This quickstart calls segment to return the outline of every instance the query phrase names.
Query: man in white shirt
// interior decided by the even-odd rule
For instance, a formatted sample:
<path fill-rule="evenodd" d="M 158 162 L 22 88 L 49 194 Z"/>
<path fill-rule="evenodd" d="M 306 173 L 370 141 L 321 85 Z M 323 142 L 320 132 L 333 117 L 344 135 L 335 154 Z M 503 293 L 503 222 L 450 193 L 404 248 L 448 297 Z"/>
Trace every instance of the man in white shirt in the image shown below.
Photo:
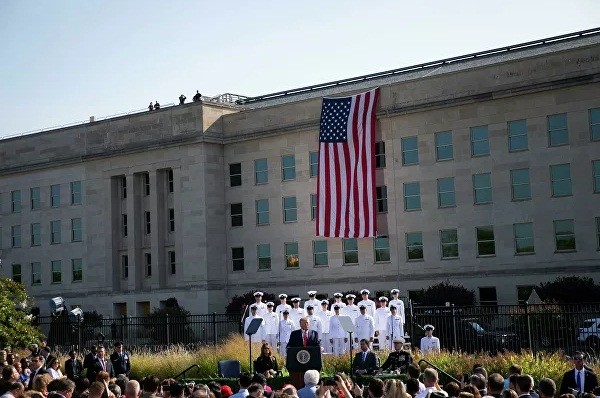
<path fill-rule="evenodd" d="M 340 306 L 342 315 L 349 316 L 351 319 L 353 323 L 360 314 L 359 307 L 355 304 L 354 303 L 355 295 L 353 294 L 347 294 L 346 296 L 347 304 L 344 304 L 344 306 Z M 335 302 L 334 305 L 338 305 Z"/>
<path fill-rule="evenodd" d="M 321 344 L 323 348 L 324 352 L 332 353 L 329 337 L 330 319 L 332 315 L 332 312 L 328 310 L 328 300 L 321 300 L 321 310 L 316 313 L 320 320 L 322 325 Z"/>
<path fill-rule="evenodd" d="M 436 391 L 442 394 L 447 397 L 449 395 L 438 385 L 438 374 L 436 370 L 432 368 L 426 368 L 423 373 L 423 379 L 425 387 L 425 390 L 418 393 L 414 398 L 426 398 L 431 392 Z"/>
<path fill-rule="evenodd" d="M 277 337 L 279 326 L 279 316 L 273 310 L 274 306 L 274 302 L 267 302 L 267 313 L 263 316 L 265 323 L 265 341 L 272 347 L 277 347 Z"/>
<path fill-rule="evenodd" d="M 267 312 L 267 308 L 266 303 L 262 302 L 263 295 L 264 295 L 262 291 L 258 291 L 254 293 L 255 303 L 252 305 L 255 305 L 257 309 L 257 315 L 262 317 Z"/>
<path fill-rule="evenodd" d="M 341 355 L 345 353 L 348 349 L 348 335 L 343 329 L 339 320 L 340 312 L 340 308 L 336 303 L 332 308 L 334 309 L 334 313 L 330 319 L 329 335 L 329 339 L 332 349 L 334 355 Z"/>
<path fill-rule="evenodd" d="M 383 296 L 378 298 L 379 306 L 375 311 L 375 315 L 374 316 L 376 333 L 374 334 L 378 337 L 380 349 L 383 349 L 385 345 L 385 339 L 387 335 L 387 321 L 390 314 L 390 311 L 387 305 L 388 298 Z"/>
<path fill-rule="evenodd" d="M 438 338 L 433 336 L 432 334 L 435 328 L 432 325 L 428 324 L 424 326 L 425 332 L 425 336 L 421 340 L 420 345 L 420 349 L 422 354 L 433 353 L 440 353 L 440 343 Z"/>
<path fill-rule="evenodd" d="M 282 318 L 283 320 L 282 314 L 285 309 L 289 311 L 291 307 L 287 302 L 287 294 L 281 293 L 283 294 L 279 294 L 280 304 L 276 307 L 275 311 L 281 320 Z"/>
<path fill-rule="evenodd" d="M 393 289 L 390 291 L 391 297 L 388 304 L 391 308 L 392 305 L 396 307 L 397 311 L 397 314 L 402 318 L 402 322 L 404 325 L 405 321 L 405 309 L 404 302 L 400 299 L 399 298 L 399 290 L 397 289 Z"/>
<path fill-rule="evenodd" d="M 374 321 L 373 317 L 367 314 L 365 305 L 359 305 L 360 315 L 356 318 L 355 322 L 356 334 L 353 339 L 357 345 L 361 339 L 365 339 L 369 344 L 369 349 L 371 348 L 374 339 L 375 329 Z"/>
<path fill-rule="evenodd" d="M 320 300 L 316 299 L 316 297 L 317 291 L 312 290 L 307 292 L 309 298 L 304 304 L 304 308 L 307 309 L 308 305 L 313 306 L 313 307 L 317 313 L 320 307 Z"/>
<path fill-rule="evenodd" d="M 291 318 L 297 326 L 298 325 L 301 323 L 299 323 L 300 319 L 307 315 L 304 309 L 300 307 L 300 303 L 301 299 L 299 297 L 295 297 L 291 299 L 292 304 L 292 308 L 289 311 L 290 320 Z"/>
<path fill-rule="evenodd" d="M 279 345 L 279 352 L 281 356 L 286 357 L 287 353 L 287 344 L 289 340 L 292 331 L 297 329 L 300 327 L 292 321 L 289 317 L 289 312 L 286 308 L 282 313 L 283 317 L 279 323 L 278 337 Z"/>
<path fill-rule="evenodd" d="M 251 338 L 246 332 L 249 326 L 253 319 L 261 319 L 261 325 L 257 331 L 252 337 L 252 342 L 263 342 L 265 338 L 264 332 L 265 320 L 257 314 L 257 307 L 254 303 L 250 308 L 251 312 L 251 315 L 247 317 L 244 323 L 244 337 L 247 342 Z"/>
<path fill-rule="evenodd" d="M 390 308 L 390 314 L 387 320 L 387 324 L 385 340 L 385 347 L 392 349 L 394 339 L 399 338 L 403 338 L 404 334 L 402 319 L 397 313 L 396 307 L 392 305 Z"/>
<path fill-rule="evenodd" d="M 369 299 L 369 297 L 370 291 L 367 289 L 363 289 L 359 292 L 361 293 L 362 300 L 357 303 L 358 306 L 365 305 L 367 314 L 373 317 L 375 313 L 376 307 L 375 302 Z"/>

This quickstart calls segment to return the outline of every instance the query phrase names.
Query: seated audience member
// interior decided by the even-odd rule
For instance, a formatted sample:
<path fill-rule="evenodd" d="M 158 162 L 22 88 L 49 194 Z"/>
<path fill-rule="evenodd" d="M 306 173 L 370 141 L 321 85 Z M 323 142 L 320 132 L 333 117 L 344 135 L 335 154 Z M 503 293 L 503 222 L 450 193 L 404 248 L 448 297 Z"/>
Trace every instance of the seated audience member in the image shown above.
<path fill-rule="evenodd" d="M 439 392 L 445 396 L 447 396 L 446 392 L 442 390 L 438 383 L 439 377 L 438 379 L 438 374 L 436 370 L 432 368 L 426 368 L 423 373 L 423 377 L 425 388 L 425 390 L 419 393 L 415 398 L 427 398 L 430 393 L 435 391 Z"/>
<path fill-rule="evenodd" d="M 7 385 L 5 386 L 6 390 L 0 397 L 1 398 L 17 398 L 21 397 L 25 389 L 23 384 L 17 381 L 18 382 L 11 382 Z"/>
<path fill-rule="evenodd" d="M 391 379 L 387 379 L 384 383 L 384 396 L 387 398 L 406 398 L 406 389 L 404 384 L 401 380 Z"/>
<path fill-rule="evenodd" d="M 254 372 L 263 374 L 267 377 L 271 377 L 279 371 L 278 364 L 276 359 L 272 353 L 271 346 L 267 343 L 263 343 L 261 349 L 261 353 L 259 357 L 254 361 Z"/>
<path fill-rule="evenodd" d="M 320 375 L 318 370 L 307 370 L 304 375 L 304 382 L 305 386 L 297 391 L 298 398 L 316 398 L 317 394 L 317 389 Z"/>
<path fill-rule="evenodd" d="M 248 387 L 248 397 L 256 398 L 260 398 L 263 396 L 263 392 L 264 392 L 262 388 L 263 387 L 258 384 L 252 384 L 252 385 Z"/>
<path fill-rule="evenodd" d="M 554 398 L 556 394 L 556 390 L 557 391 L 555 382 L 552 379 L 548 378 L 544 378 L 539 381 L 538 385 L 538 389 L 540 398 Z"/>
<path fill-rule="evenodd" d="M 469 379 L 469 383 L 473 386 L 478 389 L 480 395 L 483 396 L 487 395 L 486 384 L 486 378 L 484 378 L 483 374 L 478 373 L 474 373 Z M 479 368 L 482 369 L 484 368 Z"/>
<path fill-rule="evenodd" d="M 380 398 L 384 397 L 384 384 L 382 380 L 378 378 L 372 378 L 369 384 L 369 396 L 372 398 Z"/>
<path fill-rule="evenodd" d="M 498 373 L 493 373 L 488 377 L 487 388 L 487 395 L 496 398 L 501 398 L 504 387 L 504 378 Z"/>
<path fill-rule="evenodd" d="M 505 378 L 504 383 L 504 390 L 513 388 L 514 389 L 510 384 L 510 376 L 513 375 L 518 375 L 522 374 L 522 368 L 520 365 L 516 364 L 512 364 L 509 368 L 508 376 Z"/>
<path fill-rule="evenodd" d="M 75 383 L 71 380 L 65 377 L 59 378 L 51 381 L 48 385 L 48 390 L 59 394 L 63 397 L 71 397 L 75 390 Z M 59 398 L 61 397 L 56 397 Z"/>
<path fill-rule="evenodd" d="M 232 389 L 228 385 L 224 385 L 220 387 L 221 397 L 222 398 L 228 398 L 232 395 L 233 395 Z"/>
<path fill-rule="evenodd" d="M 252 381 L 252 379 L 249 373 L 245 372 L 241 374 L 240 375 L 238 379 L 238 384 L 239 388 L 238 392 L 232 395 L 231 397 L 236 398 L 245 398 L 248 394 L 247 388 L 251 385 Z"/>
<path fill-rule="evenodd" d="M 463 387 L 462 391 L 465 392 L 472 394 L 474 398 L 480 398 L 482 397 L 477 387 L 476 387 L 472 385 L 467 385 Z"/>
<path fill-rule="evenodd" d="M 369 342 L 365 339 L 360 339 L 360 350 L 355 356 L 352 365 L 352 373 L 360 375 L 373 374 L 378 368 L 378 363 L 376 355 L 370 350 L 369 346 Z"/>
<path fill-rule="evenodd" d="M 454 397 L 454 398 L 458 397 L 461 391 L 460 392 L 460 387 L 458 383 L 454 382 L 449 382 L 444 386 L 444 390 L 448 395 L 450 397 Z"/>
<path fill-rule="evenodd" d="M 160 380 L 157 376 L 149 375 L 142 379 L 141 383 L 142 393 L 142 398 L 159 398 Z"/>
<path fill-rule="evenodd" d="M 101 382 L 97 381 L 93 381 L 95 382 L 91 383 L 88 389 L 88 398 L 103 398 L 103 395 L 105 391 L 105 385 Z"/>
<path fill-rule="evenodd" d="M 406 391 L 410 396 L 414 398 L 419 392 L 420 388 L 419 383 L 420 385 L 420 380 L 413 378 L 409 378 L 406 383 Z"/>
<path fill-rule="evenodd" d="M 529 375 L 523 374 L 518 376 L 517 375 L 516 387 L 516 391 L 519 397 L 521 397 L 525 395 L 529 395 L 534 398 L 532 391 L 534 383 L 533 378 Z M 535 398 L 538 398 L 536 392 Z"/>
<path fill-rule="evenodd" d="M 50 375 L 46 373 L 42 373 L 44 374 L 38 374 L 38 375 L 34 377 L 31 389 L 37 391 L 41 393 L 45 396 L 47 396 L 48 392 L 47 388 L 48 384 L 52 381 L 52 379 Z"/>
<path fill-rule="evenodd" d="M 421 372 L 419 366 L 413 363 L 407 367 L 407 374 L 409 378 L 412 378 L 417 380 L 419 385 L 419 389 L 418 392 L 421 392 L 425 390 L 425 385 L 419 380 Z"/>

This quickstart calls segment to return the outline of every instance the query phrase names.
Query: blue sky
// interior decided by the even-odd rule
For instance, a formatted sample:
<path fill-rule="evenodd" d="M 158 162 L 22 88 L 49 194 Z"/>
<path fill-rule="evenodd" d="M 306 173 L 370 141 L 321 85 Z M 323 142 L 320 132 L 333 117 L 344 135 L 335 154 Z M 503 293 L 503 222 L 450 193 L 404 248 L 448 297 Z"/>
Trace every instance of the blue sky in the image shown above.
<path fill-rule="evenodd" d="M 209 96 L 228 92 L 251 96 L 356 76 L 600 26 L 600 4 L 599 0 L 439 1 L 311 1 L 147 1 L 80 0 L 62 1 L 0 0 L 0 137 L 53 126 L 145 108 L 152 99 L 164 104 L 174 102 L 182 92 L 190 101 L 196 89 Z"/>

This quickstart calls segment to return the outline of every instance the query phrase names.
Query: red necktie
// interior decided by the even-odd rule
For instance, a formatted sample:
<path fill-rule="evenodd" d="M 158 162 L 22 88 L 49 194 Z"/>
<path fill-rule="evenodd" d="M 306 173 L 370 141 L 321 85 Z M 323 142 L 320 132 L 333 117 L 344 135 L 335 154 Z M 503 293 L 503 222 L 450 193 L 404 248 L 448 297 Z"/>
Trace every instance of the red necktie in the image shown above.
<path fill-rule="evenodd" d="M 308 344 L 308 336 L 307 332 L 304 332 L 303 335 L 303 345 L 306 347 Z"/>

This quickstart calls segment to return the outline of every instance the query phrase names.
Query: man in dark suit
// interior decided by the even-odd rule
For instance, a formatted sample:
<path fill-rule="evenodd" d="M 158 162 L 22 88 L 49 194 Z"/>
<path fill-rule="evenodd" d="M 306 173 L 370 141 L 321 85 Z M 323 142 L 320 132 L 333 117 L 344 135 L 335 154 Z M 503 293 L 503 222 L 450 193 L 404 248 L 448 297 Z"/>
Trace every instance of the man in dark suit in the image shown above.
<path fill-rule="evenodd" d="M 53 362 L 57 359 L 56 357 L 52 355 L 49 347 L 45 346 L 40 349 L 40 355 L 42 355 L 44 359 L 44 369 L 46 369 Z"/>
<path fill-rule="evenodd" d="M 574 363 L 574 369 L 566 372 L 563 377 L 559 394 L 560 395 L 567 393 L 573 393 L 572 389 L 581 392 L 592 392 L 598 385 L 598 380 L 596 374 L 585 368 L 584 358 L 582 352 L 576 352 L 572 359 Z"/>
<path fill-rule="evenodd" d="M 106 352 L 104 346 L 99 346 L 97 350 L 97 358 L 93 365 L 92 371 L 92 375 L 88 374 L 88 378 L 91 382 L 96 381 L 96 376 L 99 372 L 104 371 L 108 373 L 111 378 L 116 376 L 111 362 L 106 356 Z"/>
<path fill-rule="evenodd" d="M 310 320 L 306 317 L 300 318 L 300 330 L 295 330 L 291 332 L 287 347 L 297 347 L 316 346 L 320 346 L 320 340 L 317 332 L 309 329 L 310 324 Z"/>
<path fill-rule="evenodd" d="M 131 369 L 130 356 L 128 352 L 124 350 L 122 342 L 119 341 L 114 344 L 115 350 L 110 357 L 114 370 L 117 375 L 123 374 L 129 377 L 130 371 Z"/>
<path fill-rule="evenodd" d="M 83 370 L 83 365 L 81 361 L 76 358 L 77 352 L 72 349 L 69 353 L 69 359 L 65 361 L 64 367 L 67 378 L 73 381 L 76 381 L 81 378 L 81 374 Z"/>
<path fill-rule="evenodd" d="M 39 354 L 38 355 L 32 356 L 30 368 L 31 372 L 29 381 L 28 385 L 28 389 L 33 389 L 33 382 L 35 377 L 42 374 L 46 374 L 47 372 L 44 367 L 44 357 Z"/>
<path fill-rule="evenodd" d="M 378 361 L 376 356 L 369 348 L 369 341 L 365 339 L 360 339 L 360 347 L 361 351 L 356 354 L 355 355 L 352 365 L 352 373 L 360 375 L 369 374 L 373 374 L 378 368 Z"/>
<path fill-rule="evenodd" d="M 96 380 L 89 377 L 93 375 L 93 370 L 94 364 L 97 359 L 97 347 L 96 345 L 92 345 L 89 353 L 85 355 L 83 362 L 83 368 L 86 369 L 86 376 L 90 382 L 92 382 Z"/>

